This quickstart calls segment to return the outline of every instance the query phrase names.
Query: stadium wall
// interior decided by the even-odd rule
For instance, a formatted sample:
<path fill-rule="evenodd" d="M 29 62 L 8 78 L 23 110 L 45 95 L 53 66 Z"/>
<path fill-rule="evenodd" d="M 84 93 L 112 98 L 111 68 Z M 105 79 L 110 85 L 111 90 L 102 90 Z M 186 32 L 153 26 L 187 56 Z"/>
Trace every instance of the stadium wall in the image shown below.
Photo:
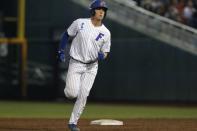
<path fill-rule="evenodd" d="M 111 52 L 108 59 L 99 64 L 99 71 L 92 90 L 89 99 L 95 101 L 108 100 L 145 101 L 164 101 L 197 102 L 197 85 L 196 81 L 197 75 L 197 57 L 178 49 L 146 36 L 140 33 L 118 24 L 106 18 L 105 23 L 112 33 L 112 43 Z M 44 84 L 37 84 L 33 82 L 29 82 L 28 87 L 28 95 L 30 99 L 52 99 L 63 98 L 64 96 L 63 92 L 64 84 L 61 80 L 56 78 L 61 72 L 61 68 L 56 61 L 56 49 L 59 41 L 53 37 L 55 33 L 63 31 L 66 27 L 70 25 L 73 20 L 80 17 L 88 17 L 88 10 L 74 4 L 69 0 L 58 0 L 58 2 L 53 0 L 34 0 L 32 1 L 27 1 L 26 14 L 26 29 L 29 46 L 28 53 L 28 60 L 50 66 L 53 69 L 48 72 L 51 77 L 48 78 Z"/>

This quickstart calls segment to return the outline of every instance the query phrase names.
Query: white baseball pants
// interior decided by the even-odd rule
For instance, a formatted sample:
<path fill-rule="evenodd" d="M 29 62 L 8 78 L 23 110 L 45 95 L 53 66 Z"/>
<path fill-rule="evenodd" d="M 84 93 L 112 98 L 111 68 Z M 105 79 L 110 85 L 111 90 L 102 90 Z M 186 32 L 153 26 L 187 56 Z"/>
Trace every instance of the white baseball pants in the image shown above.
<path fill-rule="evenodd" d="M 98 67 L 98 62 L 97 62 L 90 64 L 84 64 L 75 60 L 71 59 L 70 60 L 69 67 L 66 79 L 66 86 L 64 90 L 66 97 L 71 98 L 77 98 L 69 121 L 69 124 L 77 124 L 78 121 L 84 109 L 86 104 L 87 98 L 94 82 L 97 73 Z"/>

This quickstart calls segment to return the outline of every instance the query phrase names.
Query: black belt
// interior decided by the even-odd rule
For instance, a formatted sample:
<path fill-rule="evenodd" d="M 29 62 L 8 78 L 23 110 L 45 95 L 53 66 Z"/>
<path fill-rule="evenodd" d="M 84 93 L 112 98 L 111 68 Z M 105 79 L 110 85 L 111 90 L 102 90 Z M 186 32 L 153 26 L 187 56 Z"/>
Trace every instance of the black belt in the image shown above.
<path fill-rule="evenodd" d="M 97 59 L 93 61 L 87 62 L 83 62 L 72 57 L 70 58 L 72 59 L 83 64 L 92 64 L 98 61 Z"/>

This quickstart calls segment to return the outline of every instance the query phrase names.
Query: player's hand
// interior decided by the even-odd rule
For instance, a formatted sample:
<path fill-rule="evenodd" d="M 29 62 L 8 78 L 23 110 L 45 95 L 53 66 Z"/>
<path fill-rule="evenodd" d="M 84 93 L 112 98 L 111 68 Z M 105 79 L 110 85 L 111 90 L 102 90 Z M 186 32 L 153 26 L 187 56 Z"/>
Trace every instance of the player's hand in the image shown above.
<path fill-rule="evenodd" d="M 102 52 L 98 52 L 98 60 L 104 60 L 105 58 L 105 54 Z"/>
<path fill-rule="evenodd" d="M 58 58 L 61 62 L 65 62 L 65 57 L 64 50 L 59 50 L 58 53 Z"/>

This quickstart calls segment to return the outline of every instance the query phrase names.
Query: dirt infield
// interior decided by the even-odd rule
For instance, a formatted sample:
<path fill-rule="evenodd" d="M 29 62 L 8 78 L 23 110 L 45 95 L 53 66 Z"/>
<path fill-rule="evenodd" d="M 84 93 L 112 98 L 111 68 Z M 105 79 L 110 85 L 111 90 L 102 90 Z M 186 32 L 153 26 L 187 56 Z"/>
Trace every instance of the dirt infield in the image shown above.
<path fill-rule="evenodd" d="M 197 119 L 131 119 L 121 120 L 125 123 L 124 124 L 123 126 L 99 126 L 91 125 L 89 124 L 91 120 L 89 119 L 81 119 L 79 123 L 79 128 L 80 126 L 81 131 L 197 131 Z M 40 119 L 36 118 L 32 119 L 27 119 L 7 118 L 0 118 L 0 131 L 68 131 L 67 126 L 67 124 L 66 124 L 68 120 L 62 119 Z"/>

